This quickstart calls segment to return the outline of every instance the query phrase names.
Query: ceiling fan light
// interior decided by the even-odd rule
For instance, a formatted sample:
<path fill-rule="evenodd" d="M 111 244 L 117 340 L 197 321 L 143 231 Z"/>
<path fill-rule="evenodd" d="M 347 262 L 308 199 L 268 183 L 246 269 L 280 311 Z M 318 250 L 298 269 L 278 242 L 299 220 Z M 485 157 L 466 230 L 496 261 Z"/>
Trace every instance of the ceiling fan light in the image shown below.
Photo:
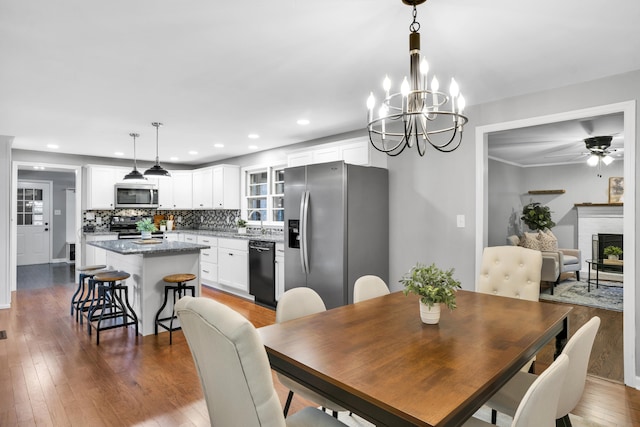
<path fill-rule="evenodd" d="M 606 155 L 602 160 L 605 165 L 607 166 L 611 164 L 614 160 L 614 158 L 608 155 Z"/>
<path fill-rule="evenodd" d="M 597 155 L 593 154 L 588 158 L 587 163 L 589 166 L 593 167 L 597 166 L 599 161 L 599 157 Z"/>

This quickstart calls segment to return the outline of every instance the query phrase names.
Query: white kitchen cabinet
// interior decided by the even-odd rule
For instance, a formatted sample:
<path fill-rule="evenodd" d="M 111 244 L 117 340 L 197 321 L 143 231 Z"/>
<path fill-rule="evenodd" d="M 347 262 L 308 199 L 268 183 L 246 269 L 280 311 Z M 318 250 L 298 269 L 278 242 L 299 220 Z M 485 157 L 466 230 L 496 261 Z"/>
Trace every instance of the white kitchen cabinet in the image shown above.
<path fill-rule="evenodd" d="M 180 241 L 196 244 L 198 236 L 194 234 L 182 233 L 181 231 L 180 236 Z"/>
<path fill-rule="evenodd" d="M 158 187 L 158 200 L 159 210 L 169 210 L 174 209 L 174 199 L 173 194 L 174 194 L 173 171 L 171 178 L 157 178 L 156 180 Z"/>
<path fill-rule="evenodd" d="M 240 209 L 240 170 L 238 166 L 228 165 L 220 165 L 213 167 L 213 208 L 218 209 Z"/>
<path fill-rule="evenodd" d="M 83 265 L 89 266 L 92 265 L 107 265 L 107 251 L 103 249 L 87 244 L 86 242 L 94 241 L 98 241 L 117 240 L 117 235 L 113 234 L 109 235 L 94 235 L 88 234 L 84 236 L 85 243 L 83 253 L 84 260 Z"/>
<path fill-rule="evenodd" d="M 204 168 L 202 169 L 193 170 L 193 209 L 213 209 L 213 168 Z"/>
<path fill-rule="evenodd" d="M 84 210 L 110 210 L 114 209 L 115 184 L 123 178 L 124 174 L 120 177 L 121 169 L 110 166 L 88 165 L 83 168 L 83 173 L 85 188 L 84 193 L 82 198 Z"/>
<path fill-rule="evenodd" d="M 179 233 L 172 232 L 174 233 L 165 232 L 163 236 L 163 237 L 165 240 L 170 242 L 175 241 L 180 241 L 180 237 Z"/>
<path fill-rule="evenodd" d="M 217 252 L 218 240 L 216 237 L 199 235 L 197 238 L 197 243 L 210 246 L 210 249 L 202 249 L 200 253 L 200 266 L 201 282 L 206 285 L 214 286 L 218 281 L 218 269 Z"/>
<path fill-rule="evenodd" d="M 354 138 L 354 139 L 324 144 L 288 153 L 287 158 L 289 167 L 300 166 L 310 164 L 323 163 L 342 160 L 346 163 L 359 165 L 374 166 L 385 168 L 387 167 L 387 159 L 385 154 L 374 149 L 366 138 Z"/>
<path fill-rule="evenodd" d="M 248 253 L 248 240 L 218 238 L 218 283 L 227 287 L 247 293 L 249 292 L 248 281 L 249 272 Z"/>
<path fill-rule="evenodd" d="M 284 243 L 276 243 L 275 266 L 275 297 L 277 301 L 278 301 L 285 291 L 285 286 L 284 279 L 285 281 L 284 266 Z"/>
<path fill-rule="evenodd" d="M 171 181 L 173 188 L 173 209 L 193 209 L 193 204 L 192 187 L 193 189 L 192 175 L 193 175 L 191 171 L 171 171 L 171 178 L 165 178 Z"/>

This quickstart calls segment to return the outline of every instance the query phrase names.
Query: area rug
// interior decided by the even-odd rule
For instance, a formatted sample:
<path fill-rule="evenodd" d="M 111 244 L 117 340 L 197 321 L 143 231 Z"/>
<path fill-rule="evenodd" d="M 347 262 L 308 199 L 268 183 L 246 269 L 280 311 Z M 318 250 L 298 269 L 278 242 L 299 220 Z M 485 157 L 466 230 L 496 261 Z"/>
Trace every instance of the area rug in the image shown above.
<path fill-rule="evenodd" d="M 592 283 L 590 292 L 587 291 L 588 287 L 586 282 L 578 281 L 571 279 L 562 282 L 554 288 L 554 295 L 550 295 L 550 289 L 546 289 L 540 293 L 540 300 L 554 301 L 618 311 L 623 311 L 623 287 L 621 282 L 600 281 L 600 285 L 597 290 L 595 284 Z"/>
<path fill-rule="evenodd" d="M 355 414 L 349 415 L 349 412 L 339 412 L 338 415 L 339 420 L 348 426 L 353 427 L 374 427 L 374 425 Z M 605 427 L 598 423 L 584 419 L 576 415 L 570 414 L 570 419 L 573 427 Z M 497 423 L 497 427 L 507 427 L 511 426 L 512 418 L 498 412 Z M 473 416 L 490 423 L 490 408 L 484 406 Z"/>

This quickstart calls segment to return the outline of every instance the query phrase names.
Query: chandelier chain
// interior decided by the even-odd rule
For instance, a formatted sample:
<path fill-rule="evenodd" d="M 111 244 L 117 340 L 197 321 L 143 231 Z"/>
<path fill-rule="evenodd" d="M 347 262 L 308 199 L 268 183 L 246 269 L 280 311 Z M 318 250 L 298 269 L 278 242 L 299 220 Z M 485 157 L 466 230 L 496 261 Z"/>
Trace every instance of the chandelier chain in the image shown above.
<path fill-rule="evenodd" d="M 410 31 L 413 33 L 417 33 L 420 29 L 420 24 L 417 20 L 417 11 L 415 3 L 413 6 L 413 20 L 409 27 Z"/>

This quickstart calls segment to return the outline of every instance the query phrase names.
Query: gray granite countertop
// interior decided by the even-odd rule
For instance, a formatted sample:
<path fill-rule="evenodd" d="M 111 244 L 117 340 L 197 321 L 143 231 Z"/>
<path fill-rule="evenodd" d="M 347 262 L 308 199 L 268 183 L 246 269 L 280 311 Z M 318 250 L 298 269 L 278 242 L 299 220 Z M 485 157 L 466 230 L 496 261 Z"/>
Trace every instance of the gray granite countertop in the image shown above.
<path fill-rule="evenodd" d="M 279 243 L 284 242 L 284 234 L 268 234 L 255 233 L 241 234 L 234 231 L 223 231 L 200 229 L 180 229 L 178 230 L 168 231 L 164 232 L 169 234 L 174 233 L 181 233 L 212 236 L 216 237 L 249 240 L 269 241 Z"/>
<path fill-rule="evenodd" d="M 149 254 L 170 253 L 179 253 L 198 252 L 202 249 L 210 248 L 210 246 L 206 245 L 183 242 L 175 242 L 157 239 L 162 243 L 144 244 L 136 243 L 136 240 L 118 240 L 96 241 L 87 242 L 87 244 L 124 255 L 135 254 L 141 254 L 145 255 Z"/>
<path fill-rule="evenodd" d="M 224 238 L 228 238 L 248 240 L 256 240 L 280 243 L 284 242 L 284 235 L 280 233 L 276 234 L 272 234 L 266 233 L 267 234 L 255 233 L 241 234 L 234 231 L 222 231 L 206 229 L 177 229 L 179 230 L 166 231 L 163 233 L 167 234 L 182 233 L 198 235 L 203 235 Z M 118 232 L 102 231 L 95 231 L 93 232 L 84 232 L 85 235 L 92 235 L 96 236 L 101 235 L 113 235 L 115 240 L 117 238 Z"/>

